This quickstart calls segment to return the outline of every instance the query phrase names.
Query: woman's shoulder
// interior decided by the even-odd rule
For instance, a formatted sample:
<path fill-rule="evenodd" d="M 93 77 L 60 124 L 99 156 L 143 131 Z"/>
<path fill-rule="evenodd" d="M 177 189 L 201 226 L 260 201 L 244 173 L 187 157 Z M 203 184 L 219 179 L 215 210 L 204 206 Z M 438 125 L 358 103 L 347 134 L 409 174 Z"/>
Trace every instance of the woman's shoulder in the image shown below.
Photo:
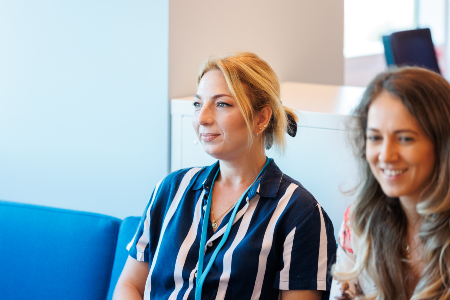
<path fill-rule="evenodd" d="M 315 198 L 313 194 L 298 181 L 284 174 L 283 175 L 280 184 L 279 197 L 283 198 L 285 194 L 289 194 L 289 209 L 286 210 L 287 216 L 291 216 L 296 220 L 290 225 L 299 224 L 309 224 L 309 226 L 317 226 L 321 227 L 323 223 L 326 228 L 326 232 L 333 236 L 333 240 L 335 241 L 334 232 L 334 226 L 325 209 L 321 206 L 319 201 Z M 309 222 L 305 222 L 308 218 Z"/>
<path fill-rule="evenodd" d="M 300 182 L 287 175 L 283 172 L 282 177 L 280 183 L 280 188 L 284 188 L 286 189 L 292 185 L 296 188 L 293 191 L 293 195 L 301 198 L 304 200 L 309 200 L 312 204 L 316 205 L 318 202 L 315 197 L 311 194 L 309 190 L 304 187 Z"/>
<path fill-rule="evenodd" d="M 161 180 L 157 185 L 158 190 L 177 189 L 182 183 L 184 187 L 185 186 L 190 186 L 196 183 L 198 180 L 199 175 L 203 173 L 203 171 L 208 167 L 192 167 L 190 168 L 186 168 L 174 171 L 169 174 Z"/>
<path fill-rule="evenodd" d="M 305 187 L 298 181 L 287 175 L 283 173 L 283 175 L 280 184 L 280 196 L 289 191 L 287 190 L 291 188 L 292 194 L 290 197 L 290 207 L 298 212 L 302 211 L 306 213 L 313 213 L 318 206 L 322 212 L 323 216 L 327 222 L 330 221 L 328 215 L 324 209 L 320 204 L 320 200 L 316 199 L 314 195 Z"/>
<path fill-rule="evenodd" d="M 203 169 L 207 168 L 205 167 L 192 167 L 188 168 L 185 168 L 174 171 L 167 175 L 163 180 L 164 181 L 171 181 L 179 179 L 185 177 L 186 175 L 190 177 L 194 176 L 195 174 Z"/>

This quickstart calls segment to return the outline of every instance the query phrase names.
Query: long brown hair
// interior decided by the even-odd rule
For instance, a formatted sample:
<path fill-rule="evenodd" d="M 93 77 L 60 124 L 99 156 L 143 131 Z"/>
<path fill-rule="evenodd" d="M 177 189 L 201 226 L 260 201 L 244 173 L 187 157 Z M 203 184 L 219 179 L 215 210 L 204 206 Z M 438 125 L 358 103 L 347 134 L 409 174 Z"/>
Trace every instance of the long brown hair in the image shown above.
<path fill-rule="evenodd" d="M 399 98 L 434 145 L 436 158 L 434 169 L 427 185 L 421 193 L 421 201 L 417 206 L 417 210 L 424 220 L 420 230 L 420 237 L 425 249 L 426 266 L 415 289 L 411 299 L 450 299 L 450 116 L 450 84 L 441 76 L 425 69 L 413 67 L 406 67 L 388 71 L 377 76 L 367 88 L 360 103 L 354 112 L 353 140 L 360 169 L 361 179 L 356 199 L 353 205 L 351 224 L 354 233 L 359 237 L 357 257 L 355 267 L 351 272 L 343 274 L 335 273 L 341 278 L 354 278 L 364 271 L 372 278 L 376 286 L 376 294 L 365 297 L 373 299 L 407 299 L 409 287 L 406 279 L 409 275 L 409 266 L 404 258 L 407 232 L 407 220 L 398 198 L 391 198 L 385 195 L 371 171 L 366 158 L 366 133 L 369 107 L 381 92 L 385 91 Z"/>

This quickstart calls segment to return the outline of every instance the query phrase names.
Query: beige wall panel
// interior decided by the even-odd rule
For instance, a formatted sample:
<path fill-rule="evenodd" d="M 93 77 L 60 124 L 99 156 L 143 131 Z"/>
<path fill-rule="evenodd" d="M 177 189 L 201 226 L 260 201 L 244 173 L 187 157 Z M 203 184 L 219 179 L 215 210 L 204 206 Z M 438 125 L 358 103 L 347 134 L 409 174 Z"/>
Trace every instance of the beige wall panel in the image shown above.
<path fill-rule="evenodd" d="M 322 0 L 318 1 L 306 0 L 291 1 L 285 0 L 274 1 L 248 0 L 244 1 L 230 0 L 192 0 L 188 1 L 172 0 L 169 3 L 169 98 L 193 95 L 196 89 L 196 73 L 201 62 L 209 55 L 244 50 L 255 52 L 270 63 L 282 81 L 291 81 L 343 85 L 343 23 L 344 0 Z"/>

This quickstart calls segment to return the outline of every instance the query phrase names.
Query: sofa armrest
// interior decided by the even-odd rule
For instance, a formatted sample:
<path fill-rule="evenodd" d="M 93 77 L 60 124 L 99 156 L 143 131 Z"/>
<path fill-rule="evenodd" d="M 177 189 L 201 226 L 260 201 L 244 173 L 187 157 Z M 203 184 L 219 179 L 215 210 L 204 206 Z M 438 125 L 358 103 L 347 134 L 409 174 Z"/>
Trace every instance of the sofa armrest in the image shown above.
<path fill-rule="evenodd" d="M 128 256 L 128 252 L 126 247 L 130 242 L 135 234 L 139 224 L 141 217 L 128 217 L 122 221 L 117 241 L 116 252 L 112 273 L 111 278 L 110 285 L 107 298 L 108 300 L 112 299 L 113 293 L 116 285 L 124 266 Z"/>

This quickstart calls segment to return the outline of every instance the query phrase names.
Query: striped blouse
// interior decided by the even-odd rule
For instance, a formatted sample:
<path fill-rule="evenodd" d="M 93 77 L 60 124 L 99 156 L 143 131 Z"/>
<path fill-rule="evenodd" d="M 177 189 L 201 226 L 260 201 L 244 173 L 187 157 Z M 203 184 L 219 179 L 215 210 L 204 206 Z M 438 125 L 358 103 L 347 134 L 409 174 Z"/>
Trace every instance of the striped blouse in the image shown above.
<path fill-rule="evenodd" d="M 272 161 L 255 185 L 249 190 L 245 199 L 240 205 L 229 236 L 215 260 L 203 284 L 202 299 L 278 299 L 279 290 L 316 290 L 329 291 L 331 283 L 329 270 L 335 259 L 336 247 L 333 226 L 328 216 L 312 195 L 298 182 L 283 174 L 276 164 Z M 204 211 L 214 174 L 219 166 L 218 162 L 209 167 L 185 169 L 172 173 L 158 183 L 153 192 L 137 231 L 127 248 L 130 256 L 140 261 L 149 262 L 149 274 L 146 282 L 144 299 L 194 299 L 201 233 Z M 211 256 L 221 239 L 231 214 L 230 211 L 224 218 L 215 233 L 209 223 L 205 249 L 204 266 L 206 266 Z M 328 293 L 324 293 L 323 299 L 328 299 Z"/>

